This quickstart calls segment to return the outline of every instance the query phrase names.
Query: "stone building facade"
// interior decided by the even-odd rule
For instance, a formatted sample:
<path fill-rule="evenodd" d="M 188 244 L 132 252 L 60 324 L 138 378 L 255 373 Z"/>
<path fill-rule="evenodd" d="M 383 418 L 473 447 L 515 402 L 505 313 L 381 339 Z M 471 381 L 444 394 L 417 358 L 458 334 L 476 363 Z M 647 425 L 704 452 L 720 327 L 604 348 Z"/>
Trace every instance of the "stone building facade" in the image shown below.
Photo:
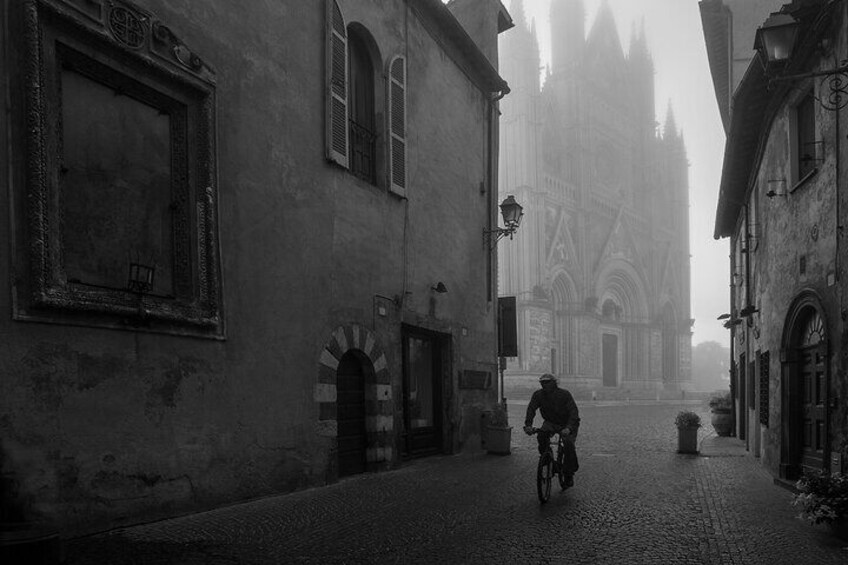
<path fill-rule="evenodd" d="M 670 109 L 661 135 L 657 129 L 654 106 L 654 69 L 643 31 L 635 32 L 628 53 L 624 53 L 610 8 L 604 2 L 587 35 L 582 0 L 553 0 L 550 15 L 552 44 L 551 64 L 540 88 L 540 59 L 535 27 L 528 28 L 521 0 L 516 0 L 510 8 L 517 25 L 501 38 L 501 70 L 514 90 L 502 106 L 500 178 L 501 195 L 512 194 L 526 207 L 521 236 L 501 244 L 500 294 L 517 297 L 519 356 L 508 361 L 507 379 L 516 384 L 550 370 L 571 390 L 598 391 L 611 395 L 637 391 L 649 395 L 689 388 L 691 381 L 690 269 L 688 225 L 688 164 L 683 140 Z"/>
<path fill-rule="evenodd" d="M 717 93 L 725 91 L 728 78 L 722 67 L 730 57 L 731 44 L 712 31 L 732 23 L 733 36 L 743 36 L 750 61 L 742 76 L 730 76 L 736 85 L 727 112 L 727 137 L 714 236 L 731 239 L 730 286 L 731 310 L 725 326 L 731 331 L 731 387 L 736 405 L 737 435 L 770 472 L 781 479 L 794 480 L 807 470 L 844 471 L 848 433 L 848 381 L 845 377 L 846 364 L 845 247 L 841 234 L 847 204 L 843 186 L 846 155 L 839 117 L 848 98 L 832 90 L 828 70 L 845 58 L 848 41 L 845 30 L 846 3 L 807 0 L 764 6 L 756 19 L 733 18 L 735 3 L 718 0 L 704 0 L 701 4 L 707 46 Z M 756 29 L 766 21 L 772 9 L 798 23 L 798 35 L 790 60 L 781 66 L 768 65 L 755 50 Z"/>
<path fill-rule="evenodd" d="M 73 535 L 335 481 L 342 475 L 393 468 L 409 457 L 479 448 L 481 412 L 496 403 L 496 260 L 480 234 L 496 225 L 498 101 L 509 89 L 497 71 L 497 35 L 512 24 L 499 0 L 391 0 L 328 0 L 231 3 L 152 0 L 1 0 L 0 5 L 0 86 L 4 95 L 0 115 L 0 240 L 0 367 L 0 428 L 4 521 L 47 521 Z"/>

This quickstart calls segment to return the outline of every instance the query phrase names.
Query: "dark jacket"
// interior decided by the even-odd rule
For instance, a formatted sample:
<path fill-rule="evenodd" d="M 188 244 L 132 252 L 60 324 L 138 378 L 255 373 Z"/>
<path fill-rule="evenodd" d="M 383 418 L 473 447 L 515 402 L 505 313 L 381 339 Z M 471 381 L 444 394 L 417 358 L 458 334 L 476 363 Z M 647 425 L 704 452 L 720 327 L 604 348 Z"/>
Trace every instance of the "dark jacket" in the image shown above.
<path fill-rule="evenodd" d="M 576 434 L 580 421 L 578 408 L 570 392 L 560 388 L 556 388 L 549 393 L 541 389 L 534 392 L 527 408 L 525 426 L 531 426 L 537 409 L 539 410 L 544 420 L 563 427 L 568 427 Z"/>

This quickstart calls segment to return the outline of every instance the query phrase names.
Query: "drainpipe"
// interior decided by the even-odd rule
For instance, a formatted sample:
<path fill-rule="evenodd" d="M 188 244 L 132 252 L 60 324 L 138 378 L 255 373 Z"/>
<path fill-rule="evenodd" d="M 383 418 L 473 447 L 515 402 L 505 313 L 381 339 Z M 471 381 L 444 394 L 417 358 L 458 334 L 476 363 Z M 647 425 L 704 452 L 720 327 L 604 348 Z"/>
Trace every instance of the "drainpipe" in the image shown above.
<path fill-rule="evenodd" d="M 744 251 L 745 275 L 745 308 L 752 306 L 751 301 L 751 277 L 750 268 L 751 262 L 750 258 L 751 252 L 750 221 L 748 204 L 743 205 L 745 212 L 745 229 L 744 233 L 745 243 Z"/>

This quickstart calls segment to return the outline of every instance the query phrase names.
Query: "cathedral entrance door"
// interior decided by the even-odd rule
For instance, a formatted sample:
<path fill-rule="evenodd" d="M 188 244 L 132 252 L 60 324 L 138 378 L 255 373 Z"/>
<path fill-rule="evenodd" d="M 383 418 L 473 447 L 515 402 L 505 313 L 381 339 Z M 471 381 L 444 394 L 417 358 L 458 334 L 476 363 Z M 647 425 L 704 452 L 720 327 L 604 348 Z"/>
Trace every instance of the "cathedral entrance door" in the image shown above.
<path fill-rule="evenodd" d="M 602 334 L 602 356 L 603 386 L 614 387 L 618 386 L 618 336 L 611 334 Z"/>

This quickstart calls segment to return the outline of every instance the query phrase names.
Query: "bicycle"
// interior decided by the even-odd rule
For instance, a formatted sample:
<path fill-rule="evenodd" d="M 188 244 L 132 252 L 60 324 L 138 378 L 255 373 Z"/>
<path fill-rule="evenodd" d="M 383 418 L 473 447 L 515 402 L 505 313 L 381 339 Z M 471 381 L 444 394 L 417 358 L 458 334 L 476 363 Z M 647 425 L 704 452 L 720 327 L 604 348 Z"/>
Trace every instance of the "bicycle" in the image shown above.
<path fill-rule="evenodd" d="M 547 502 L 550 498 L 553 475 L 557 475 L 560 486 L 563 491 L 568 487 L 563 469 L 564 449 L 563 438 L 560 432 L 553 432 L 545 452 L 540 455 L 537 470 L 537 493 L 541 503 Z M 556 436 L 557 453 L 555 458 L 551 447 L 553 443 L 554 436 Z M 534 435 L 542 431 L 541 428 L 533 428 L 530 435 Z"/>

